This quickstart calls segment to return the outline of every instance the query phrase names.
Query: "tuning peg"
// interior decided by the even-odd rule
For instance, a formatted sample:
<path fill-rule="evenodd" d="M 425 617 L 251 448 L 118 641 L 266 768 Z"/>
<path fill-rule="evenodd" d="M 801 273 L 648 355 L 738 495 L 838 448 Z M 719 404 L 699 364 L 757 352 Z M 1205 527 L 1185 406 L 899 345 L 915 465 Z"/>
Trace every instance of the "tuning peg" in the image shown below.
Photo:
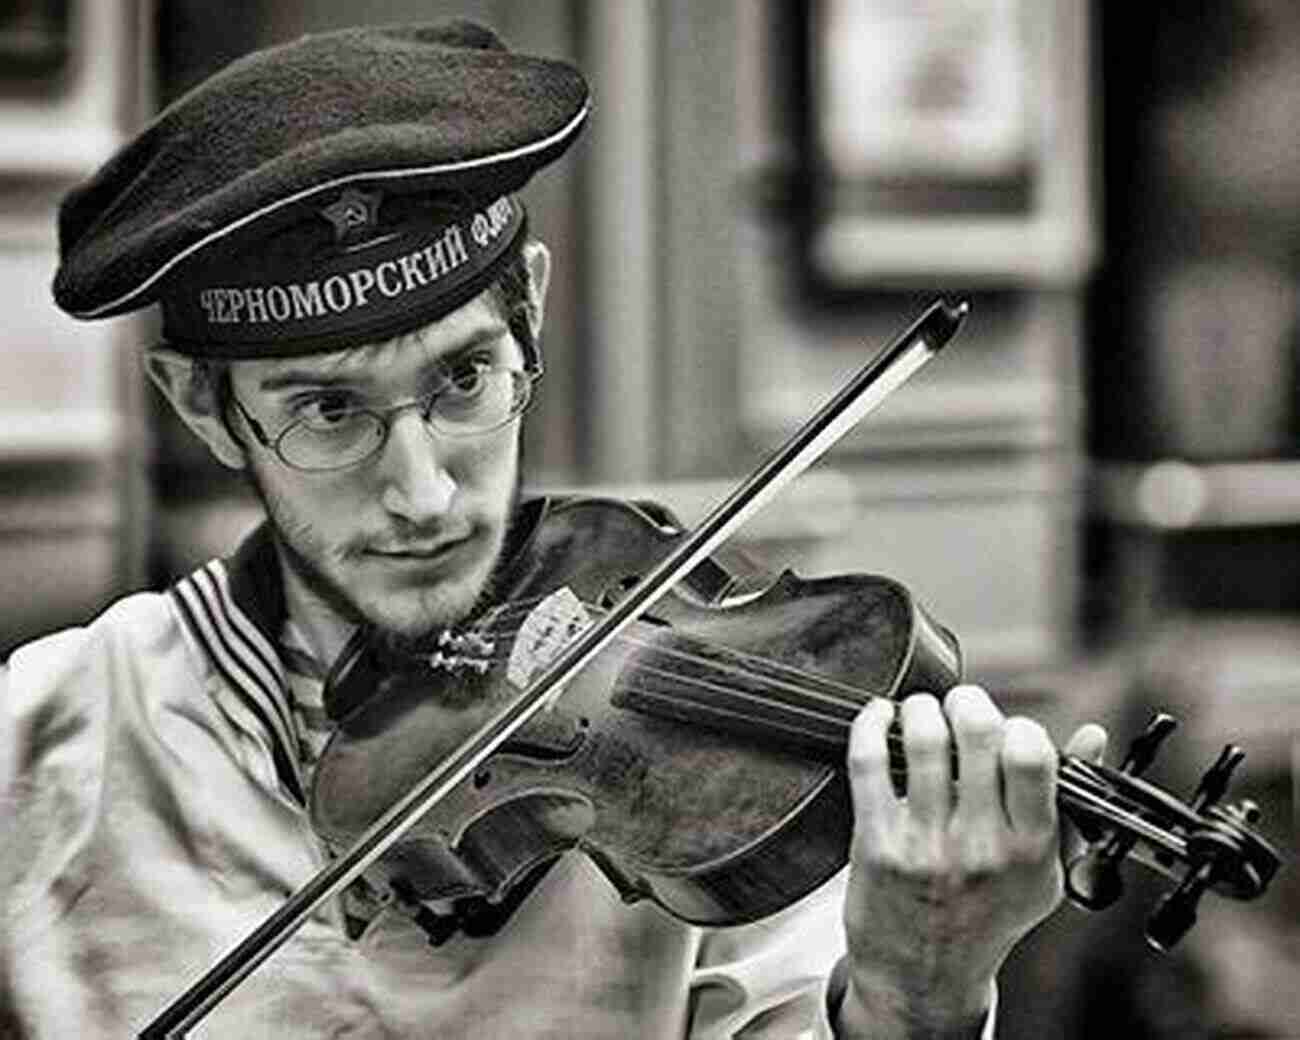
<path fill-rule="evenodd" d="M 1115 903 L 1123 893 L 1123 882 L 1119 868 L 1120 860 L 1115 857 L 1108 841 L 1107 846 L 1087 851 L 1071 861 L 1065 875 L 1066 890 L 1070 899 L 1087 910 L 1095 911 L 1104 909 Z"/>
<path fill-rule="evenodd" d="M 1253 826 L 1261 820 L 1261 809 L 1257 803 L 1249 799 L 1244 799 L 1239 804 L 1227 807 L 1227 812 L 1243 824 L 1247 826 Z"/>
<path fill-rule="evenodd" d="M 1145 939 L 1159 952 L 1168 952 L 1194 924 L 1197 918 L 1197 906 L 1201 897 L 1215 879 L 1216 864 L 1211 860 L 1206 860 L 1190 871 L 1175 889 L 1164 898 L 1148 920 Z"/>
<path fill-rule="evenodd" d="M 1233 773 L 1245 758 L 1245 750 L 1230 744 L 1225 746 L 1213 765 L 1204 774 L 1190 803 L 1192 810 L 1199 813 L 1218 803 L 1226 791 Z"/>
<path fill-rule="evenodd" d="M 1153 715 L 1145 730 L 1131 742 L 1127 756 L 1120 767 L 1120 771 L 1128 775 L 1137 776 L 1144 772 L 1153 761 L 1162 743 L 1178 726 L 1177 719 L 1166 713 L 1161 712 Z"/>
<path fill-rule="evenodd" d="M 1123 885 L 1119 867 L 1136 843 L 1136 837 L 1130 833 L 1113 831 L 1070 863 L 1066 876 L 1067 890 L 1072 900 L 1093 911 L 1110 906 L 1122 895 Z M 1177 728 L 1178 721 L 1168 713 L 1159 712 L 1152 716 L 1143 732 L 1131 742 L 1128 752 L 1119 770 L 1122 774 L 1137 777 L 1151 765 L 1163 741 Z"/>

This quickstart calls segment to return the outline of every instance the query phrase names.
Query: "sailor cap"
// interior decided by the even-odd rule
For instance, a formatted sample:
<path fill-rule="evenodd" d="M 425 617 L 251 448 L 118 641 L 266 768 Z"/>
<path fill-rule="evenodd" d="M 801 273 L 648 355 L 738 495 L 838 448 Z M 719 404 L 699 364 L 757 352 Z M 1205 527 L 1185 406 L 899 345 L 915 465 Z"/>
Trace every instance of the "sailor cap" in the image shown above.
<path fill-rule="evenodd" d="M 61 204 L 59 219 L 60 264 L 52 286 L 57 305 L 75 317 L 94 320 L 161 303 L 164 338 L 179 351 L 212 358 L 278 357 L 321 352 L 390 337 L 438 319 L 489 286 L 523 242 L 527 217 L 517 193 L 536 171 L 558 158 L 576 139 L 590 111 L 589 91 L 581 74 L 566 62 L 512 53 L 490 29 L 463 20 L 426 25 L 366 27 L 311 35 L 237 60 L 176 101 Z"/>

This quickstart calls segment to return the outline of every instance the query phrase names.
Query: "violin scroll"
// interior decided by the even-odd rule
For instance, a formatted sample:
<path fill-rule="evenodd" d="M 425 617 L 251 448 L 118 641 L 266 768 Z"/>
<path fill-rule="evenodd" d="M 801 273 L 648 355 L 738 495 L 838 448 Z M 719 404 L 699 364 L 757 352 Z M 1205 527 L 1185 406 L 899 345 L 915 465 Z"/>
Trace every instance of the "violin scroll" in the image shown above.
<path fill-rule="evenodd" d="M 1232 775 L 1246 755 L 1240 748 L 1228 744 L 1205 773 L 1192 796 L 1184 802 L 1140 778 L 1177 722 L 1163 713 L 1154 716 L 1142 734 L 1134 740 L 1122 766 L 1115 769 L 1069 757 L 1061 761 L 1060 802 L 1089 844 L 1085 852 L 1067 865 L 1066 894 L 1077 904 L 1094 911 L 1113 904 L 1123 892 L 1120 864 L 1130 858 L 1174 880 L 1175 884 L 1149 918 L 1145 934 L 1149 944 L 1162 953 L 1172 948 L 1194 924 L 1200 898 L 1208 891 L 1239 900 L 1251 900 L 1262 894 L 1281 863 L 1278 851 L 1252 828 L 1261 815 L 1255 803 L 1220 804 Z"/>

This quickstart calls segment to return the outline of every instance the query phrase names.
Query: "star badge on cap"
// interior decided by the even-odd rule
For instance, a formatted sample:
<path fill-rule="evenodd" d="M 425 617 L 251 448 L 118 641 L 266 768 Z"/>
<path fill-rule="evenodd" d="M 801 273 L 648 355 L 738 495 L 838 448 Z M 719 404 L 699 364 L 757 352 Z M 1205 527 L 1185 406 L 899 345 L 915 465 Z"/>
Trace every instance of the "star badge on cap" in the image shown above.
<path fill-rule="evenodd" d="M 331 205 L 322 209 L 321 213 L 334 227 L 336 241 L 341 244 L 354 243 L 377 226 L 381 193 L 377 191 L 368 193 L 350 187 Z"/>

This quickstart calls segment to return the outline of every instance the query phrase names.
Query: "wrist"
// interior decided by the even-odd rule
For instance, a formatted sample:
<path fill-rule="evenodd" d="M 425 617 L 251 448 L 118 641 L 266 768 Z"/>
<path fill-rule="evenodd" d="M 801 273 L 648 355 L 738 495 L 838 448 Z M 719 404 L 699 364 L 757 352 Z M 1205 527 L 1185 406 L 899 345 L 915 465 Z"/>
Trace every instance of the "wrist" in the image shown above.
<path fill-rule="evenodd" d="M 859 1037 L 883 1040 L 980 1040 L 995 1001 L 993 979 L 984 979 L 972 984 L 896 981 L 875 972 L 854 970 L 844 958 L 836 967 L 832 977 L 828 1004 L 835 1035 L 842 1040 Z"/>

